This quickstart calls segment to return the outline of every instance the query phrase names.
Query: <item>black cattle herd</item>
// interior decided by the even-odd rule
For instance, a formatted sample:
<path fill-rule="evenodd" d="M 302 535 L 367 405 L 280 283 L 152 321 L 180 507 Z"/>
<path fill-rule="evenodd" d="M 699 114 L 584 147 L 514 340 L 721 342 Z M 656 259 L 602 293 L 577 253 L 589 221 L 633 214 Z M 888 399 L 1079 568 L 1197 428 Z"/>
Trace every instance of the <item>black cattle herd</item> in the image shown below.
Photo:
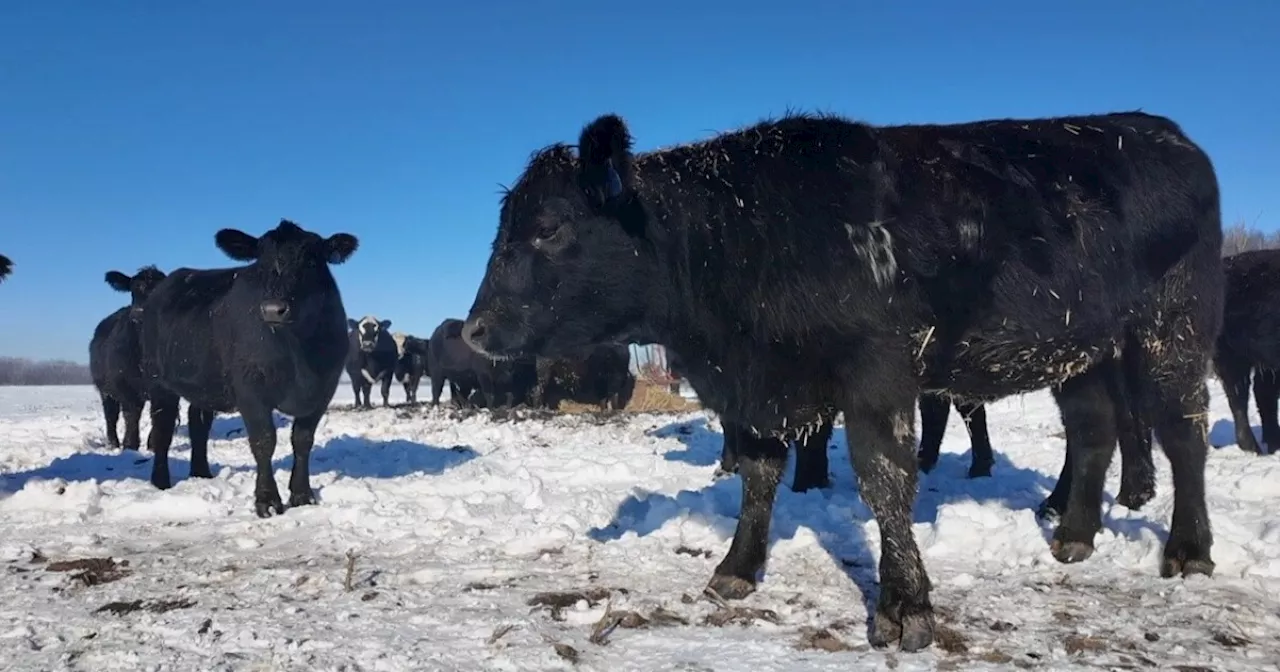
<path fill-rule="evenodd" d="M 994 460 L 983 403 L 1048 387 L 1059 407 L 1067 444 L 1063 469 L 1041 512 L 1057 520 L 1050 551 L 1062 563 L 1088 559 L 1099 528 L 1105 475 L 1118 444 L 1123 459 L 1120 503 L 1138 509 L 1155 495 L 1152 431 L 1173 468 L 1174 506 L 1160 575 L 1213 574 L 1212 535 L 1205 495 L 1209 396 L 1205 377 L 1213 367 L 1226 389 L 1240 448 L 1262 454 L 1246 415 L 1251 378 L 1269 449 L 1280 449 L 1277 400 L 1280 395 L 1280 251 L 1251 251 L 1223 259 L 1219 185 L 1210 158 L 1170 118 L 1133 112 L 935 125 L 874 126 L 833 116 L 791 115 L 671 148 L 634 154 L 630 131 L 619 116 L 603 115 L 584 127 L 576 145 L 555 144 L 538 151 L 502 199 L 491 254 L 468 317 L 444 320 L 428 339 L 389 334 L 390 320 L 348 318 L 330 268 L 357 252 L 357 238 L 344 232 L 324 238 L 286 220 L 259 238 L 231 228 L 217 232 L 214 243 L 242 267 L 107 274 L 107 283 L 132 300 L 97 326 L 90 350 L 94 381 L 101 391 L 110 445 L 137 448 L 142 404 L 151 403 L 154 485 L 169 487 L 167 457 L 181 397 L 188 399 L 193 476 L 210 477 L 206 442 L 214 413 L 241 413 L 257 466 L 256 511 L 262 517 L 285 511 L 270 469 L 276 438 L 273 410 L 293 417 L 290 506 L 313 504 L 308 468 L 314 433 L 346 369 L 359 406 L 368 408 L 375 383 L 386 406 L 393 377 L 404 383 L 406 400 L 415 403 L 419 379 L 431 377 L 433 406 L 448 380 L 455 404 L 489 406 L 550 405 L 583 392 L 621 407 L 630 394 L 627 376 L 591 376 L 591 371 L 627 369 L 627 343 L 659 344 L 725 430 L 721 470 L 740 474 L 744 496 L 737 531 L 707 588 L 727 600 L 752 593 L 766 559 L 773 502 L 791 441 L 797 442 L 796 491 L 827 485 L 826 444 L 841 413 L 855 473 L 881 533 L 880 596 L 869 638 L 874 645 L 920 651 L 935 638 L 931 585 L 911 528 L 919 471 L 934 468 L 951 404 L 963 414 L 973 443 L 970 477 L 990 476 Z M 125 438 L 118 441 L 114 420 L 125 412 Z M 918 447 L 913 423 L 919 407 L 923 437 Z"/>

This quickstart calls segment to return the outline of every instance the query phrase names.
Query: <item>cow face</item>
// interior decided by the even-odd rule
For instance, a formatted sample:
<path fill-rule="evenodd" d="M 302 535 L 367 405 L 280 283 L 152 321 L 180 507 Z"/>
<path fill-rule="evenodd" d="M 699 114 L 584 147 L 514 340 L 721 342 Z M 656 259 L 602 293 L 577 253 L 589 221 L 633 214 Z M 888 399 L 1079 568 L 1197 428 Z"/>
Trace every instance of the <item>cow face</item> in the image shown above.
<path fill-rule="evenodd" d="M 642 330 L 658 289 L 658 268 L 652 245 L 645 238 L 645 210 L 633 185 L 630 135 L 621 119 L 611 115 L 596 120 L 582 131 L 578 156 L 565 146 L 554 146 L 535 155 L 513 189 L 502 199 L 499 226 L 485 274 L 461 335 L 472 349 L 493 358 L 533 355 L 566 356 L 591 343 L 624 342 Z"/>
<path fill-rule="evenodd" d="M 258 238 L 236 229 L 221 229 L 215 236 L 216 245 L 231 258 L 240 261 L 252 262 L 242 275 L 262 293 L 258 313 L 265 323 L 276 325 L 306 320 L 328 297 L 325 290 L 337 290 L 328 264 L 343 264 L 356 250 L 359 244 L 356 237 L 346 233 L 338 233 L 326 238 L 302 228 L 290 221 L 282 219 L 278 226 Z"/>
<path fill-rule="evenodd" d="M 364 352 L 371 352 L 375 350 L 383 333 L 391 327 L 391 320 L 380 320 L 372 316 L 367 316 L 358 321 L 348 318 L 348 326 L 356 332 L 359 349 Z"/>
<path fill-rule="evenodd" d="M 129 317 L 132 321 L 139 321 L 143 313 L 143 305 L 148 297 L 166 276 L 164 272 L 159 271 L 155 266 L 146 266 L 141 269 L 132 277 L 115 270 L 106 273 L 105 280 L 110 287 L 117 291 L 130 293 L 131 297 Z"/>

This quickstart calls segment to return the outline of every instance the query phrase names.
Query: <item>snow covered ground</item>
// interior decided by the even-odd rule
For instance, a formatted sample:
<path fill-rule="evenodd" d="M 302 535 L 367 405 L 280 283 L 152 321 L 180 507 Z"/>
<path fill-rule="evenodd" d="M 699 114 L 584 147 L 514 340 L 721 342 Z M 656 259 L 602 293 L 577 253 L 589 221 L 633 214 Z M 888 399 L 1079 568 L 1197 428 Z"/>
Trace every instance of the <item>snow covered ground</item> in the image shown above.
<path fill-rule="evenodd" d="M 1050 488 L 1064 456 L 1059 421 L 1047 392 L 1008 399 L 988 408 L 998 460 L 994 479 L 966 480 L 968 438 L 953 412 L 938 470 L 923 478 L 915 529 L 932 577 L 941 628 L 936 646 L 920 655 L 873 651 L 866 646 L 866 600 L 879 554 L 877 528 L 857 494 L 840 430 L 832 441 L 833 488 L 801 494 L 780 488 L 768 574 L 741 610 L 727 610 L 698 596 L 729 543 L 741 499 L 739 479 L 712 480 L 720 445 L 718 423 L 699 412 L 606 419 L 572 416 L 514 421 L 415 409 L 344 410 L 352 395 L 345 385 L 318 433 L 312 473 L 321 504 L 262 521 L 252 514 L 252 462 L 238 417 L 219 417 L 210 451 L 215 480 L 187 479 L 189 448 L 181 428 L 172 455 L 175 488 L 161 493 L 148 485 L 149 456 L 105 450 L 100 410 L 92 388 L 0 388 L 0 624 L 5 670 L 669 670 L 1030 669 L 1275 670 L 1280 659 L 1280 457 L 1251 457 L 1228 445 L 1209 456 L 1208 489 L 1218 571 L 1213 579 L 1161 580 L 1156 569 L 1171 510 L 1171 479 L 1162 454 L 1158 497 L 1138 514 L 1115 504 L 1118 464 L 1113 466 L 1097 553 L 1085 563 L 1066 567 L 1054 561 L 1033 510 Z M 1222 392 L 1212 381 L 1214 444 L 1231 444 L 1233 434 Z M 626 616 L 621 626 L 590 641 L 607 607 Z M 277 480 L 285 493 L 291 457 L 279 450 Z"/>

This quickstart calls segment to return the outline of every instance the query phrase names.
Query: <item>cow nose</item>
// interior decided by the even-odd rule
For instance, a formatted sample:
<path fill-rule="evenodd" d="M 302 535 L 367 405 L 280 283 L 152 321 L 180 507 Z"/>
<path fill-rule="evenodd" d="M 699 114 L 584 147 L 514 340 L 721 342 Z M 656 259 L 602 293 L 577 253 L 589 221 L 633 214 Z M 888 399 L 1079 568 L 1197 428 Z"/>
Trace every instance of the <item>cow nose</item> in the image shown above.
<path fill-rule="evenodd" d="M 473 350 L 480 353 L 485 351 L 482 341 L 487 335 L 486 327 L 482 318 L 477 316 L 466 321 L 463 326 L 461 334 L 464 342 Z"/>
<path fill-rule="evenodd" d="M 133 321 L 137 321 L 141 320 L 144 310 L 142 307 L 131 307 L 129 313 L 129 318 Z"/>
<path fill-rule="evenodd" d="M 259 305 L 263 321 L 270 323 L 283 323 L 287 321 L 290 309 L 287 302 L 280 300 L 265 300 Z"/>

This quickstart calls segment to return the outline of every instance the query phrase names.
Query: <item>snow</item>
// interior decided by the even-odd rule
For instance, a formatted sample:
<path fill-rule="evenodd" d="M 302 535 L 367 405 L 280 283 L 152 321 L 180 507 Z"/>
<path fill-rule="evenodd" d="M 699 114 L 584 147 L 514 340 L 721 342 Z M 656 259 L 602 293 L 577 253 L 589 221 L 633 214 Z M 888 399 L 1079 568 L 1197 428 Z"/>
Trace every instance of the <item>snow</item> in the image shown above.
<path fill-rule="evenodd" d="M 1172 506 L 1169 466 L 1158 452 L 1159 495 L 1139 513 L 1117 506 L 1118 458 L 1111 471 L 1096 554 L 1083 564 L 1062 566 L 1048 554 L 1048 530 L 1032 514 L 1055 480 L 1064 451 L 1056 409 L 1045 392 L 1002 400 L 987 409 L 998 463 L 992 479 L 967 480 L 968 439 L 957 413 L 952 413 L 938 469 L 922 478 L 915 530 L 932 579 L 941 632 L 935 647 L 918 654 L 871 650 L 866 643 L 866 591 L 873 592 L 879 541 L 877 527 L 856 491 L 840 430 L 833 439 L 831 489 L 793 494 L 789 466 L 776 506 L 770 564 L 758 592 L 738 605 L 771 612 L 730 612 L 698 596 L 730 541 L 741 500 L 739 479 L 712 479 L 720 447 L 719 423 L 702 412 L 633 415 L 607 420 L 583 416 L 499 420 L 417 408 L 353 412 L 345 385 L 317 433 L 312 479 L 321 503 L 261 521 L 252 514 L 253 465 L 238 417 L 219 417 L 209 451 L 215 479 L 189 479 L 185 427 L 179 430 L 171 457 L 176 486 L 162 493 L 149 485 L 149 454 L 125 455 L 104 448 L 100 407 L 91 387 L 0 388 L 0 592 L 0 646 L 7 670 L 652 670 L 1045 669 L 1278 669 L 1280 618 L 1280 458 L 1248 456 L 1231 445 L 1212 451 L 1206 475 L 1218 570 L 1213 578 L 1160 580 L 1156 569 Z M 659 606 L 689 622 L 615 629 L 601 645 L 588 640 L 608 605 L 591 592 L 616 587 L 611 608 L 651 617 Z M 1233 443 L 1230 413 L 1213 380 L 1212 442 Z M 579 591 L 594 599 L 566 598 L 564 608 L 530 607 L 530 598 L 545 591 Z M 79 579 L 53 562 L 112 557 Z M 291 461 L 282 428 L 275 473 L 284 493 Z M 715 625 L 731 614 L 747 621 Z"/>

